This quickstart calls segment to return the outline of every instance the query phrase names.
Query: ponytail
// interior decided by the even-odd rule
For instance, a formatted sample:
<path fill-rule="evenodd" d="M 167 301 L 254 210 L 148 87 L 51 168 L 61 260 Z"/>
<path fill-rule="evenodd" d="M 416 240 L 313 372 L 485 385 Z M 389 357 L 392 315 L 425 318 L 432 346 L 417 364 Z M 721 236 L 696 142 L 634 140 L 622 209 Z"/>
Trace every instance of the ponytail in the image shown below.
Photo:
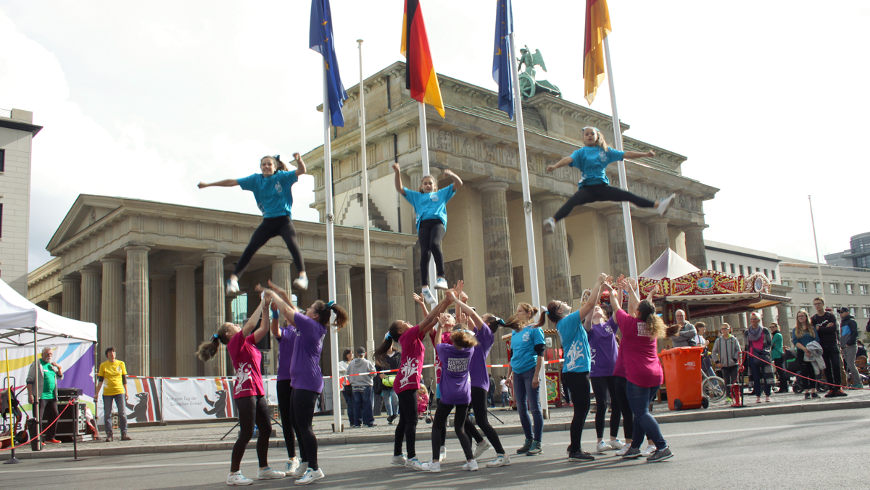
<path fill-rule="evenodd" d="M 346 310 L 333 301 L 325 302 L 318 300 L 312 304 L 316 314 L 315 320 L 319 322 L 321 325 L 326 326 L 329 324 L 330 316 L 331 312 L 335 312 L 336 316 L 335 323 L 338 329 L 344 328 L 348 321 L 348 314 Z"/>
<path fill-rule="evenodd" d="M 235 326 L 231 323 L 224 323 L 218 328 L 216 333 L 208 340 L 200 344 L 195 354 L 201 361 L 206 362 L 214 357 L 218 351 L 218 347 L 220 343 L 226 345 L 231 337 L 227 335 L 229 331 L 229 326 Z"/>
<path fill-rule="evenodd" d="M 494 332 L 501 326 L 506 326 L 507 324 L 503 319 L 497 316 L 486 313 L 484 321 L 491 331 Z"/>
<path fill-rule="evenodd" d="M 645 322 L 650 333 L 650 338 L 664 338 L 665 336 L 666 326 L 664 322 L 656 313 L 656 307 L 651 301 L 644 299 L 639 303 L 637 310 L 637 316 L 639 320 Z"/>
<path fill-rule="evenodd" d="M 387 332 L 381 345 L 376 348 L 374 352 L 374 357 L 377 363 L 384 365 L 386 364 L 387 353 L 393 342 L 398 343 L 400 335 L 398 332 L 401 321 L 397 320 L 391 324 Z"/>
<path fill-rule="evenodd" d="M 512 315 L 506 322 L 506 326 L 514 330 L 520 330 L 524 326 L 529 324 L 537 313 L 538 313 L 539 309 L 533 306 L 528 303 L 521 303 L 517 306 L 527 313 L 528 319 L 525 324 L 526 325 L 521 325 L 519 319 L 516 314 Z"/>

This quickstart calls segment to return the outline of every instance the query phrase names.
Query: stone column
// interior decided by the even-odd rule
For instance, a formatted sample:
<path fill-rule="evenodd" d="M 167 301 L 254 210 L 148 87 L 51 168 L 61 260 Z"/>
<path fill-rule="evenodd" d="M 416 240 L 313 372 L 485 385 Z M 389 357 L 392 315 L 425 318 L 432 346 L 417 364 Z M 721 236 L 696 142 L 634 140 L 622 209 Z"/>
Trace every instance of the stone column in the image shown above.
<path fill-rule="evenodd" d="M 175 331 L 172 319 L 170 289 L 170 276 L 166 274 L 155 274 L 151 276 L 150 311 L 150 344 L 149 357 L 150 371 L 149 376 L 173 376 L 175 369 Z"/>
<path fill-rule="evenodd" d="M 69 275 L 61 278 L 62 288 L 62 304 L 60 314 L 67 318 L 78 320 L 80 316 L 80 278 L 74 275 Z"/>
<path fill-rule="evenodd" d="M 724 321 L 731 327 L 732 333 L 737 333 L 740 329 L 740 320 L 738 314 L 730 314 L 725 316 L 724 317 Z"/>
<path fill-rule="evenodd" d="M 407 293 L 404 286 L 404 275 L 402 271 L 391 269 L 386 271 L 386 278 L 387 314 L 387 320 L 386 329 L 393 321 L 401 319 L 409 321 L 405 308 L 406 297 Z M 380 345 L 381 332 L 375 330 L 375 346 Z"/>
<path fill-rule="evenodd" d="M 344 308 L 351 316 L 353 311 L 351 293 L 350 265 L 338 264 L 335 271 L 336 285 L 336 303 Z M 339 356 L 345 348 L 353 349 L 355 346 L 353 323 L 352 315 L 348 323 L 345 327 L 338 331 L 339 343 Z"/>
<path fill-rule="evenodd" d="M 149 318 L 150 314 L 148 253 L 151 248 L 144 246 L 130 246 L 125 248 L 127 256 L 126 267 L 126 320 L 125 324 L 126 362 L 128 373 L 132 375 L 147 376 L 150 372 L 150 331 Z"/>
<path fill-rule="evenodd" d="M 224 268 L 223 261 L 225 254 L 209 252 L 203 255 L 203 331 L 201 335 L 202 339 L 209 339 L 216 331 L 217 327 L 226 321 L 225 310 Z M 205 363 L 204 372 L 206 376 L 226 376 L 225 349 L 222 344 L 215 358 Z"/>
<path fill-rule="evenodd" d="M 80 320 L 85 322 L 100 323 L 100 270 L 92 265 L 84 268 L 80 271 L 81 277 L 81 289 Z"/>
<path fill-rule="evenodd" d="M 762 322 L 764 326 L 768 326 L 772 323 L 775 322 L 774 317 L 775 317 L 774 312 L 774 307 L 769 307 L 767 308 L 763 308 L 761 312 L 762 316 Z"/>
<path fill-rule="evenodd" d="M 209 337 L 200 339 L 196 327 L 196 300 L 195 267 L 191 265 L 178 265 L 174 268 L 176 272 L 175 317 L 175 376 L 195 376 L 197 372 L 197 361 L 195 353 L 199 341 L 203 341 Z"/>
<path fill-rule="evenodd" d="M 514 288 L 511 256 L 507 198 L 508 184 L 503 182 L 487 182 L 479 186 L 482 209 L 482 235 L 487 238 L 484 250 L 484 269 L 486 281 L 486 302 L 487 310 L 499 315 L 506 315 L 514 310 L 515 306 Z M 498 362 L 502 362 L 506 357 L 506 348 L 503 342 L 495 342 L 490 357 Z"/>
<path fill-rule="evenodd" d="M 787 303 L 780 303 L 776 306 L 777 314 L 777 322 L 780 327 L 780 331 L 783 336 L 783 343 L 784 347 L 792 347 L 791 334 L 792 330 L 787 313 Z"/>
<path fill-rule="evenodd" d="M 563 219 L 556 224 L 555 231 L 551 234 L 542 234 L 542 248 L 545 282 L 545 291 L 542 291 L 544 302 L 553 299 L 559 299 L 570 303 L 572 299 L 571 274 L 567 242 L 567 235 Z M 541 215 L 549 217 L 554 215 L 557 210 L 564 204 L 563 198 L 552 196 L 540 198 L 536 203 L 541 205 Z M 498 312 L 498 314 L 508 316 L 514 312 L 514 306 L 507 310 Z M 535 227 L 536 232 L 541 229 L 537 223 Z M 504 342 L 495 342 L 502 344 L 504 350 Z"/>
<path fill-rule="evenodd" d="M 654 262 L 669 246 L 668 220 L 665 218 L 654 218 L 647 220 L 649 227 L 650 261 Z"/>
<path fill-rule="evenodd" d="M 271 281 L 286 291 L 291 295 L 291 265 L 292 261 L 284 259 L 278 259 L 272 263 Z M 279 350 L 279 343 L 277 339 L 270 334 L 269 336 L 271 344 L 271 352 L 274 354 L 270 356 L 271 372 L 277 373 Z M 301 306 L 301 302 L 299 297 L 297 297 L 297 304 Z M 302 294 L 301 290 L 296 294 Z"/>
<path fill-rule="evenodd" d="M 48 300 L 47 310 L 51 313 L 57 314 L 58 315 L 62 315 L 62 299 L 57 297 L 53 297 Z"/>
<path fill-rule="evenodd" d="M 124 327 L 125 323 L 124 310 L 123 275 L 123 260 L 112 257 L 107 257 L 102 260 L 101 317 L 99 328 L 100 352 L 104 352 L 107 347 L 114 347 L 118 359 L 126 361 L 126 352 L 124 338 Z"/>
<path fill-rule="evenodd" d="M 606 213 L 606 223 L 608 239 L 608 247 L 610 262 L 610 272 L 614 277 L 620 274 L 629 275 L 629 270 L 627 252 L 627 245 L 622 212 L 620 208 L 616 208 L 616 210 Z"/>
<path fill-rule="evenodd" d="M 705 270 L 709 268 L 706 258 L 706 251 L 703 238 L 703 233 L 704 225 L 693 225 L 684 228 L 687 256 L 687 260 L 701 270 Z"/>

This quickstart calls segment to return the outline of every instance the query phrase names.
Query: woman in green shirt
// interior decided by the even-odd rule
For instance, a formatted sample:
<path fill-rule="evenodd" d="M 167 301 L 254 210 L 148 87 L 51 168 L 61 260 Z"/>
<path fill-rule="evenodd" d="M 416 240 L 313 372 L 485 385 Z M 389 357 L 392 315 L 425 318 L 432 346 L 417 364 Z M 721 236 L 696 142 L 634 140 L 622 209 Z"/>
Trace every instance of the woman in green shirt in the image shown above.
<path fill-rule="evenodd" d="M 777 323 L 771 323 L 769 327 L 772 334 L 771 357 L 776 367 L 776 373 L 779 384 L 779 388 L 776 393 L 784 393 L 788 392 L 788 379 L 787 374 L 783 371 L 784 365 L 783 337 Z"/>

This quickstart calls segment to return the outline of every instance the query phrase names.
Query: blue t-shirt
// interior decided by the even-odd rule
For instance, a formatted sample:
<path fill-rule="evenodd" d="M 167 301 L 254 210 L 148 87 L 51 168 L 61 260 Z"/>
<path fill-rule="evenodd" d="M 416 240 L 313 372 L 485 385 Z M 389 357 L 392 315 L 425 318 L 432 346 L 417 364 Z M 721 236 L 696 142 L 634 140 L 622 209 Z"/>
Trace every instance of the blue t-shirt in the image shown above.
<path fill-rule="evenodd" d="M 524 373 L 535 367 L 538 356 L 534 348 L 534 345 L 545 344 L 544 334 L 542 328 L 533 325 L 529 325 L 518 331 L 513 331 L 511 337 L 511 346 L 512 354 L 510 364 L 514 373 Z"/>
<path fill-rule="evenodd" d="M 416 216 L 416 226 L 419 232 L 419 226 L 421 221 L 429 219 L 439 219 L 446 228 L 447 221 L 446 204 L 455 194 L 454 184 L 448 186 L 431 193 L 423 193 L 404 188 L 404 197 L 414 208 Z"/>
<path fill-rule="evenodd" d="M 267 177 L 260 173 L 237 179 L 238 183 L 243 190 L 253 191 L 258 207 L 262 213 L 264 218 L 271 218 L 283 216 L 291 216 L 291 209 L 293 201 L 291 190 L 292 185 L 299 180 L 295 170 L 293 171 L 278 171 Z"/>
<path fill-rule="evenodd" d="M 606 184 L 610 183 L 605 171 L 606 167 L 611 163 L 624 159 L 624 152 L 609 148 L 606 152 L 598 146 L 585 146 L 573 152 L 571 156 L 572 160 L 571 166 L 580 169 L 582 173 L 582 179 L 578 182 L 578 186 L 584 186 Z"/>
<path fill-rule="evenodd" d="M 576 372 L 578 373 L 589 372 L 590 368 L 590 348 L 587 333 L 581 322 L 579 310 L 566 316 L 557 323 L 557 328 L 563 348 L 564 353 L 563 372 Z"/>

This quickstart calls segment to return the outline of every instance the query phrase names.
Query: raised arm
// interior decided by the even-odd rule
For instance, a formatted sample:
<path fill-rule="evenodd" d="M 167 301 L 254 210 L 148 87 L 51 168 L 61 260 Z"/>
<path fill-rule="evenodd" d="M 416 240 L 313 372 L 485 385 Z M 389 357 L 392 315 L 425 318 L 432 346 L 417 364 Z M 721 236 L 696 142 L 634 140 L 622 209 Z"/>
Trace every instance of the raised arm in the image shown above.
<path fill-rule="evenodd" d="M 394 171 L 394 182 L 397 192 L 404 196 L 405 194 L 404 187 L 402 183 L 401 171 L 400 167 L 398 163 L 393 163 L 392 167 Z"/>
<path fill-rule="evenodd" d="M 587 315 L 591 312 L 594 307 L 599 301 L 602 287 L 607 278 L 607 274 L 602 273 L 598 276 L 596 284 L 592 290 L 590 295 L 586 302 L 581 305 L 579 313 L 581 319 L 585 319 Z"/>
<path fill-rule="evenodd" d="M 282 335 L 278 319 L 273 317 L 270 322 L 270 330 L 273 336 L 278 339 L 281 339 Z M 271 306 L 270 311 L 278 312 L 277 307 L 274 305 Z"/>
<path fill-rule="evenodd" d="M 449 169 L 444 169 L 443 174 L 447 176 L 451 179 L 454 186 L 454 189 L 458 191 L 462 187 L 463 183 L 460 177 Z"/>
<path fill-rule="evenodd" d="M 473 327 L 475 330 L 484 323 L 482 318 L 477 314 L 477 312 L 464 302 L 457 298 L 455 302 L 456 307 L 469 317 L 473 324 Z"/>
<path fill-rule="evenodd" d="M 264 296 L 263 303 L 261 310 L 261 319 L 259 324 L 253 332 L 254 341 L 257 343 L 261 341 L 267 334 L 269 330 L 270 320 L 270 296 Z"/>
<path fill-rule="evenodd" d="M 652 150 L 646 152 L 626 151 L 624 153 L 625 158 L 632 158 L 651 157 L 655 156 L 655 152 Z"/>
<path fill-rule="evenodd" d="M 201 189 L 203 188 L 215 186 L 220 187 L 232 187 L 238 185 L 237 179 L 226 179 L 210 183 L 198 182 L 197 187 Z"/>
<path fill-rule="evenodd" d="M 415 302 L 419 305 L 423 313 L 423 317 L 425 318 L 429 313 L 427 306 L 426 306 L 425 302 L 421 296 L 415 293 L 413 293 L 413 297 Z"/>
<path fill-rule="evenodd" d="M 261 319 L 262 311 L 264 308 L 264 303 L 265 303 L 262 299 L 260 304 L 244 325 L 241 332 L 246 337 L 252 333 L 257 324 Z"/>
<path fill-rule="evenodd" d="M 297 168 L 296 171 L 296 177 L 303 175 L 307 172 L 306 166 L 301 156 L 298 152 L 294 152 L 293 156 L 295 160 Z"/>
<path fill-rule="evenodd" d="M 300 310 L 290 303 L 284 301 L 281 296 L 271 289 L 264 289 L 258 285 L 256 289 L 265 293 L 265 295 L 270 296 L 272 304 L 274 304 L 290 325 L 295 325 L 295 314 Z"/>
<path fill-rule="evenodd" d="M 445 311 L 448 307 L 456 298 L 453 290 L 448 290 L 445 295 L 444 299 L 433 309 L 419 325 L 421 333 L 425 333 L 432 329 L 437 324 L 437 320 L 440 314 Z"/>
<path fill-rule="evenodd" d="M 557 169 L 570 165 L 574 159 L 570 156 L 566 156 L 558 161 L 557 163 L 549 165 L 545 168 L 547 172 L 552 172 Z"/>

